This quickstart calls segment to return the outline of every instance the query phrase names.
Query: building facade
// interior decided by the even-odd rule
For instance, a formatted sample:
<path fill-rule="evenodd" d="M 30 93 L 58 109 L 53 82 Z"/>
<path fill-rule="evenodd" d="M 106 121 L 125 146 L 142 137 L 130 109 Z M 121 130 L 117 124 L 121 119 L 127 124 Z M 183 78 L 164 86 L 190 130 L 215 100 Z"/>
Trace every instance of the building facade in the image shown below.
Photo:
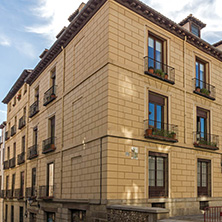
<path fill-rule="evenodd" d="M 57 35 L 57 39 L 50 49 L 43 52 L 40 61 L 34 69 L 24 71 L 3 101 L 8 105 L 6 146 L 4 169 L 4 220 L 21 221 L 110 221 L 113 215 L 111 208 L 117 205 L 144 207 L 160 207 L 169 209 L 169 215 L 197 214 L 206 206 L 213 206 L 221 204 L 222 198 L 221 190 L 222 170 L 221 165 L 222 159 L 220 134 L 222 124 L 220 87 L 221 89 L 220 73 L 222 69 L 222 54 L 220 41 L 213 46 L 201 39 L 201 30 L 206 25 L 191 15 L 178 24 L 170 20 L 146 5 L 136 0 L 90 0 L 86 5 L 82 5 L 69 18 L 70 24 Z"/>

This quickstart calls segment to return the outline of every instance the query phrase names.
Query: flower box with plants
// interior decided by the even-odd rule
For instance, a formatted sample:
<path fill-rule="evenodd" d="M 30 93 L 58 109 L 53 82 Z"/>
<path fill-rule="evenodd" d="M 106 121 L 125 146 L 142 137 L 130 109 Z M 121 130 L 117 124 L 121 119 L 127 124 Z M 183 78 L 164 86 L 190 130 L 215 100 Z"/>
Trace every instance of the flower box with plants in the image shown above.
<path fill-rule="evenodd" d="M 200 93 L 204 94 L 208 96 L 209 96 L 210 93 L 208 89 L 204 88 L 202 88 L 201 90 L 200 88 Z"/>
<path fill-rule="evenodd" d="M 167 130 L 163 129 L 159 129 L 149 126 L 149 127 L 147 130 L 146 128 L 145 137 L 150 138 L 162 140 L 167 141 L 177 142 L 176 135 L 176 133 L 174 132 L 170 132 Z"/>
<path fill-rule="evenodd" d="M 194 146 L 196 147 L 207 148 L 211 149 L 216 150 L 218 149 L 217 144 L 216 142 L 207 141 L 207 140 L 202 139 L 196 142 L 194 142 Z"/>
<path fill-rule="evenodd" d="M 20 92 L 17 96 L 18 101 L 20 101 L 21 97 L 21 93 Z"/>

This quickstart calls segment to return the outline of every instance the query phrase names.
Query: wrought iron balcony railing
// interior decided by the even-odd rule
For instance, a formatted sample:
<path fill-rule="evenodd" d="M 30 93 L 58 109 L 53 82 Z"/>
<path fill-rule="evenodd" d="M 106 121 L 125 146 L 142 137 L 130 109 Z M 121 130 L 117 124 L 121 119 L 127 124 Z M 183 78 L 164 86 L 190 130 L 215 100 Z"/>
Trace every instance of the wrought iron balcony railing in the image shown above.
<path fill-rule="evenodd" d="M 39 186 L 38 198 L 41 199 L 53 199 L 54 195 L 54 185 L 45 185 L 43 186 Z"/>
<path fill-rule="evenodd" d="M 15 196 L 19 201 L 19 199 L 23 199 L 24 197 L 24 193 L 23 189 L 19 188 L 20 189 L 15 189 Z"/>
<path fill-rule="evenodd" d="M 167 65 L 161 62 L 150 57 L 146 56 L 145 58 L 144 56 L 144 65 L 145 71 L 144 69 L 145 74 L 149 75 L 156 78 L 167 82 L 171 84 L 174 84 L 175 82 L 175 70 L 174 68 Z"/>
<path fill-rule="evenodd" d="M 11 189 L 9 193 L 9 198 L 12 199 L 15 197 L 15 190 L 13 189 Z"/>
<path fill-rule="evenodd" d="M 178 126 L 176 125 L 160 122 L 153 120 L 149 119 L 151 120 L 145 120 L 144 122 L 144 126 L 145 132 L 144 137 L 147 138 L 159 140 L 170 142 L 178 142 Z"/>
<path fill-rule="evenodd" d="M 23 152 L 17 156 L 17 164 L 19 165 L 25 162 L 25 152 Z"/>
<path fill-rule="evenodd" d="M 11 136 L 12 136 L 16 134 L 16 126 L 15 125 L 11 127 Z"/>
<path fill-rule="evenodd" d="M 56 137 L 51 137 L 43 141 L 43 146 L 42 153 L 45 154 L 49 152 L 51 152 L 55 150 L 56 148 L 55 143 Z"/>
<path fill-rule="evenodd" d="M 193 90 L 194 90 L 193 92 L 199 95 L 203 96 L 212 100 L 215 100 L 216 94 L 215 86 L 213 86 L 199 79 L 195 78 L 193 78 Z"/>
<path fill-rule="evenodd" d="M 22 129 L 26 124 L 26 117 L 24 116 L 19 119 L 19 124 L 18 129 Z"/>
<path fill-rule="evenodd" d="M 9 190 L 6 190 L 6 198 L 11 198 L 11 190 L 7 189 Z"/>
<path fill-rule="evenodd" d="M 26 188 L 26 198 L 35 198 L 37 195 L 37 191 L 35 185 L 34 187 L 30 187 Z"/>
<path fill-rule="evenodd" d="M 36 101 L 30 106 L 29 115 L 30 119 L 32 117 L 39 112 L 39 101 L 38 100 Z"/>
<path fill-rule="evenodd" d="M 4 190 L 0 190 L 0 198 L 4 198 Z"/>
<path fill-rule="evenodd" d="M 194 146 L 197 147 L 204 148 L 212 150 L 218 150 L 219 144 L 219 135 L 210 134 L 208 133 L 199 132 L 195 132 L 193 133 L 194 137 Z"/>
<path fill-rule="evenodd" d="M 14 168 L 15 166 L 15 157 L 14 157 L 10 159 L 9 162 L 9 168 Z"/>
<path fill-rule="evenodd" d="M 5 134 L 5 139 L 6 141 L 10 138 L 9 134 L 10 135 L 9 131 L 6 131 Z"/>
<path fill-rule="evenodd" d="M 4 170 L 9 169 L 9 160 L 4 161 L 4 165 L 3 163 L 4 167 Z"/>
<path fill-rule="evenodd" d="M 56 97 L 56 87 L 55 85 L 53 86 L 44 93 L 44 100 L 43 105 L 45 106 L 51 102 L 56 99 L 57 95 Z"/>
<path fill-rule="evenodd" d="M 28 148 L 27 157 L 27 159 L 31 160 L 32 159 L 38 156 L 38 145 L 36 144 Z"/>

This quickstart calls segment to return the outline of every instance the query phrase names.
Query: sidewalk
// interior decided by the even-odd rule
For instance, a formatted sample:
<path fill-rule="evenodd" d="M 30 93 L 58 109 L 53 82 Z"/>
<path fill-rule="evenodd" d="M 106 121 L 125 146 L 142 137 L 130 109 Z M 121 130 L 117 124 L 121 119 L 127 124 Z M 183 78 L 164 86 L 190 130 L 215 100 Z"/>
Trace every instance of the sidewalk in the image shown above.
<path fill-rule="evenodd" d="M 159 222 L 204 222 L 204 215 L 202 214 L 198 214 L 200 215 L 193 215 L 179 216 L 166 219 L 163 219 L 157 221 Z"/>

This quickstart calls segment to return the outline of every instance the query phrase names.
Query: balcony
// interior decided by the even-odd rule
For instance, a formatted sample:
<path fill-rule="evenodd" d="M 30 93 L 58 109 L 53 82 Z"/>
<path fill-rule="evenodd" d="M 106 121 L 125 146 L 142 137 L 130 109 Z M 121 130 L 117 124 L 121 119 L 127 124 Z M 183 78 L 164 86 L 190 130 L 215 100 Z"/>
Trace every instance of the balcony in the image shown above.
<path fill-rule="evenodd" d="M 145 67 L 144 73 L 148 75 L 153 77 L 171 84 L 175 84 L 175 70 L 174 68 L 167 65 L 152 58 L 146 56 L 145 58 L 144 56 L 144 69 Z"/>
<path fill-rule="evenodd" d="M 35 187 L 30 187 L 26 188 L 26 198 L 31 198 L 32 199 L 36 198 L 37 191 Z"/>
<path fill-rule="evenodd" d="M 15 125 L 11 127 L 11 136 L 12 136 L 16 134 L 16 126 Z"/>
<path fill-rule="evenodd" d="M 7 196 L 11 199 L 13 199 L 15 196 L 15 190 L 10 190 L 9 192 L 9 196 Z"/>
<path fill-rule="evenodd" d="M 193 134 L 194 138 L 194 146 L 197 147 L 207 149 L 214 150 L 218 150 L 219 144 L 219 136 L 217 135 L 215 135 L 207 133 L 198 132 L 194 132 Z"/>
<path fill-rule="evenodd" d="M 44 93 L 44 100 L 43 105 L 45 106 L 51 102 L 56 99 L 57 95 L 56 97 L 56 86 L 52 86 L 51 88 Z"/>
<path fill-rule="evenodd" d="M 25 162 L 25 152 L 23 152 L 17 156 L 17 164 L 19 165 Z"/>
<path fill-rule="evenodd" d="M 144 122 L 144 126 L 145 132 L 144 137 L 146 138 L 158 140 L 169 142 L 174 142 L 172 143 L 178 142 L 177 135 L 178 137 L 178 126 L 176 125 L 165 123 L 160 122 L 152 120 L 145 120 Z"/>
<path fill-rule="evenodd" d="M 38 198 L 41 199 L 53 199 L 54 195 L 54 185 L 43 185 L 45 186 L 41 186 L 39 187 L 39 191 Z"/>
<path fill-rule="evenodd" d="M 4 190 L 0 190 L 0 198 L 4 198 Z"/>
<path fill-rule="evenodd" d="M 19 200 L 24 198 L 24 194 L 23 189 L 22 189 L 18 188 L 20 189 L 15 189 L 15 197 Z"/>
<path fill-rule="evenodd" d="M 9 161 L 9 168 L 14 168 L 15 166 L 15 156 L 13 159 L 12 157 Z"/>
<path fill-rule="evenodd" d="M 10 138 L 9 133 L 9 131 L 6 131 L 5 134 L 5 139 L 6 141 Z"/>
<path fill-rule="evenodd" d="M 6 190 L 6 198 L 11 198 L 11 190 Z"/>
<path fill-rule="evenodd" d="M 195 78 L 193 78 L 193 92 L 199 95 L 207 98 L 213 100 L 215 100 L 216 94 L 215 86 L 213 86 L 205 82 Z"/>
<path fill-rule="evenodd" d="M 24 116 L 19 119 L 19 124 L 18 129 L 22 129 L 26 124 L 26 117 Z"/>
<path fill-rule="evenodd" d="M 32 159 L 38 156 L 38 145 L 36 144 L 28 148 L 27 157 L 27 159 L 31 160 Z"/>
<path fill-rule="evenodd" d="M 29 115 L 30 119 L 32 117 L 39 112 L 39 101 L 38 100 L 36 101 L 30 106 Z"/>
<path fill-rule="evenodd" d="M 9 160 L 3 162 L 5 163 L 3 164 L 4 166 L 4 170 L 9 169 Z"/>
<path fill-rule="evenodd" d="M 42 153 L 45 154 L 49 152 L 51 152 L 55 150 L 56 149 L 55 144 L 56 137 L 51 137 L 43 141 L 43 146 Z"/>

